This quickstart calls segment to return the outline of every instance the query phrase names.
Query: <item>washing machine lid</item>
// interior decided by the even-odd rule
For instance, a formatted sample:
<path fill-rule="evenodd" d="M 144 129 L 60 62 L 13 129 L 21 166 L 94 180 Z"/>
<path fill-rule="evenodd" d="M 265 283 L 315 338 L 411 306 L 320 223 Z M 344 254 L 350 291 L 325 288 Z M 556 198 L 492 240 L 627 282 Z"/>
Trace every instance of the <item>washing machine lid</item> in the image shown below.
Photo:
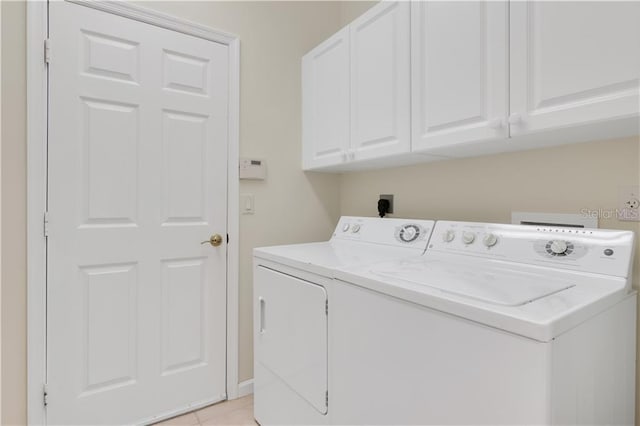
<path fill-rule="evenodd" d="M 517 269 L 508 265 L 502 265 L 464 264 L 442 260 L 435 260 L 427 262 L 421 259 L 400 260 L 396 264 L 370 268 L 372 273 L 381 277 L 404 281 L 436 289 L 448 293 L 492 304 L 504 306 L 519 306 L 574 287 L 574 283 L 565 279 L 559 279 L 544 273 Z"/>
<path fill-rule="evenodd" d="M 413 255 L 420 255 L 424 248 L 407 248 L 359 242 L 355 241 L 331 240 L 333 241 L 265 247 L 254 249 L 254 256 L 259 259 L 263 259 L 275 262 L 330 278 L 334 275 L 334 270 L 349 267 L 397 259 Z"/>

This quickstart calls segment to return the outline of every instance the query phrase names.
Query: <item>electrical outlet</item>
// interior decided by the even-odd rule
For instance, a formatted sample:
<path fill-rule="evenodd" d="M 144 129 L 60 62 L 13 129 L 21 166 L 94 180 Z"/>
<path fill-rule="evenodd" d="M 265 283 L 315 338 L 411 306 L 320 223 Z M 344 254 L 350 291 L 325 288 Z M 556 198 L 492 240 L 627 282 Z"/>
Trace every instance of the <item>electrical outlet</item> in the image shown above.
<path fill-rule="evenodd" d="M 389 214 L 393 214 L 394 212 L 394 195 L 392 194 L 380 194 L 379 199 L 384 199 L 389 201 L 389 207 L 388 212 Z"/>
<path fill-rule="evenodd" d="M 619 220 L 626 221 L 640 221 L 640 186 L 623 186 L 619 187 L 617 216 Z"/>

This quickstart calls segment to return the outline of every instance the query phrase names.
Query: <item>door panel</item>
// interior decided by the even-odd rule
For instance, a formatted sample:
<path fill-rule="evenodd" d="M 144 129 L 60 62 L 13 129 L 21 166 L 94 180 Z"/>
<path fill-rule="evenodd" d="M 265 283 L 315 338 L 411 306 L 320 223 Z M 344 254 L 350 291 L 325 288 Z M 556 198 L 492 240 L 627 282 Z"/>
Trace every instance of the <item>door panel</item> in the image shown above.
<path fill-rule="evenodd" d="M 206 362 L 205 349 L 207 330 L 206 312 L 202 302 L 207 300 L 206 295 L 206 284 L 208 279 L 204 265 L 204 259 L 198 258 L 176 261 L 163 261 L 162 292 L 162 374 L 166 375 L 180 372 L 187 369 L 203 366 Z"/>
<path fill-rule="evenodd" d="M 640 77 L 640 55 L 636 54 L 640 49 L 640 3 L 635 2 L 510 2 L 510 44 L 512 136 L 552 128 L 563 127 L 637 115 L 639 111 L 638 96 Z"/>
<path fill-rule="evenodd" d="M 228 52 L 226 46 L 66 2 L 50 4 L 50 36 L 53 55 L 50 66 L 49 135 L 48 341 L 48 369 L 49 401 L 46 420 L 51 424 L 132 424 L 151 420 L 156 416 L 183 411 L 193 405 L 225 399 L 226 248 L 199 244 L 213 233 L 226 234 Z"/>
<path fill-rule="evenodd" d="M 463 2 L 412 2 L 412 84 L 413 132 L 412 149 L 416 151 L 435 148 L 446 145 L 504 137 L 508 136 L 506 124 L 508 93 L 508 67 L 507 46 L 508 28 L 507 3 L 498 1 L 467 1 Z"/>
<path fill-rule="evenodd" d="M 382 2 L 363 14 L 350 25 L 351 61 L 351 147 L 355 155 L 353 159 L 365 159 L 406 152 L 410 150 L 410 39 L 409 35 L 410 21 L 410 2 Z"/>
<path fill-rule="evenodd" d="M 91 393 L 133 384 L 137 377 L 136 355 L 137 303 L 136 297 L 138 288 L 136 264 L 125 264 L 121 265 L 104 265 L 97 267 L 80 267 L 80 285 L 84 301 L 84 317 L 82 321 L 85 327 L 83 335 L 86 340 L 83 344 L 86 362 L 82 364 L 83 386 L 82 393 L 86 395 Z"/>

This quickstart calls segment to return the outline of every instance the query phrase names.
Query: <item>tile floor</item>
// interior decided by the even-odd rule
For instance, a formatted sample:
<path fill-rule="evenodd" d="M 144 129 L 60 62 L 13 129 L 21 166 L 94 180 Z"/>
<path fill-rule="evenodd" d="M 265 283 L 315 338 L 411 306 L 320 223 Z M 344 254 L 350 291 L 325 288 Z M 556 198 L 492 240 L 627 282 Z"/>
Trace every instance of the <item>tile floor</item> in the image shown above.
<path fill-rule="evenodd" d="M 239 425 L 243 426 L 250 425 L 256 426 L 253 415 L 253 395 L 249 395 L 235 400 L 227 401 L 208 406 L 196 411 L 172 418 L 156 424 L 156 426 L 165 426 L 169 425 L 180 426 L 189 426 L 200 425 L 204 426 L 223 425 Z"/>

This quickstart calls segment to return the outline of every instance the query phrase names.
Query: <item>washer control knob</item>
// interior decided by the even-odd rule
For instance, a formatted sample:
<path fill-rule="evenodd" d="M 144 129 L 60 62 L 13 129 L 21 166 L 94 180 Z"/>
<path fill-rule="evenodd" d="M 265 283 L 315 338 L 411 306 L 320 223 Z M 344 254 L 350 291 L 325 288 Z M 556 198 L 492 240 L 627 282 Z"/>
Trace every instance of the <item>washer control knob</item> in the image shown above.
<path fill-rule="evenodd" d="M 497 244 L 498 240 L 497 236 L 495 234 L 489 233 L 484 236 L 483 240 L 483 244 L 487 247 L 491 247 Z"/>
<path fill-rule="evenodd" d="M 475 233 L 469 231 L 465 231 L 462 235 L 462 241 L 466 244 L 470 244 L 474 242 L 475 238 Z"/>
<path fill-rule="evenodd" d="M 455 231 L 451 230 L 446 230 L 442 235 L 442 237 L 443 241 L 448 243 L 454 240 L 455 238 Z"/>
<path fill-rule="evenodd" d="M 352 233 L 358 233 L 360 229 L 360 225 L 358 224 L 353 224 L 351 227 Z"/>
<path fill-rule="evenodd" d="M 350 228 L 350 224 L 348 223 L 346 223 L 343 225 L 342 232 L 347 232 Z"/>
<path fill-rule="evenodd" d="M 421 233 L 421 229 L 418 225 L 414 224 L 408 224 L 401 227 L 397 234 L 399 240 L 406 243 L 410 243 L 418 239 Z"/>
<path fill-rule="evenodd" d="M 559 240 L 555 240 L 551 242 L 550 247 L 551 252 L 555 253 L 556 254 L 564 254 L 567 250 L 567 244 L 565 241 Z"/>

